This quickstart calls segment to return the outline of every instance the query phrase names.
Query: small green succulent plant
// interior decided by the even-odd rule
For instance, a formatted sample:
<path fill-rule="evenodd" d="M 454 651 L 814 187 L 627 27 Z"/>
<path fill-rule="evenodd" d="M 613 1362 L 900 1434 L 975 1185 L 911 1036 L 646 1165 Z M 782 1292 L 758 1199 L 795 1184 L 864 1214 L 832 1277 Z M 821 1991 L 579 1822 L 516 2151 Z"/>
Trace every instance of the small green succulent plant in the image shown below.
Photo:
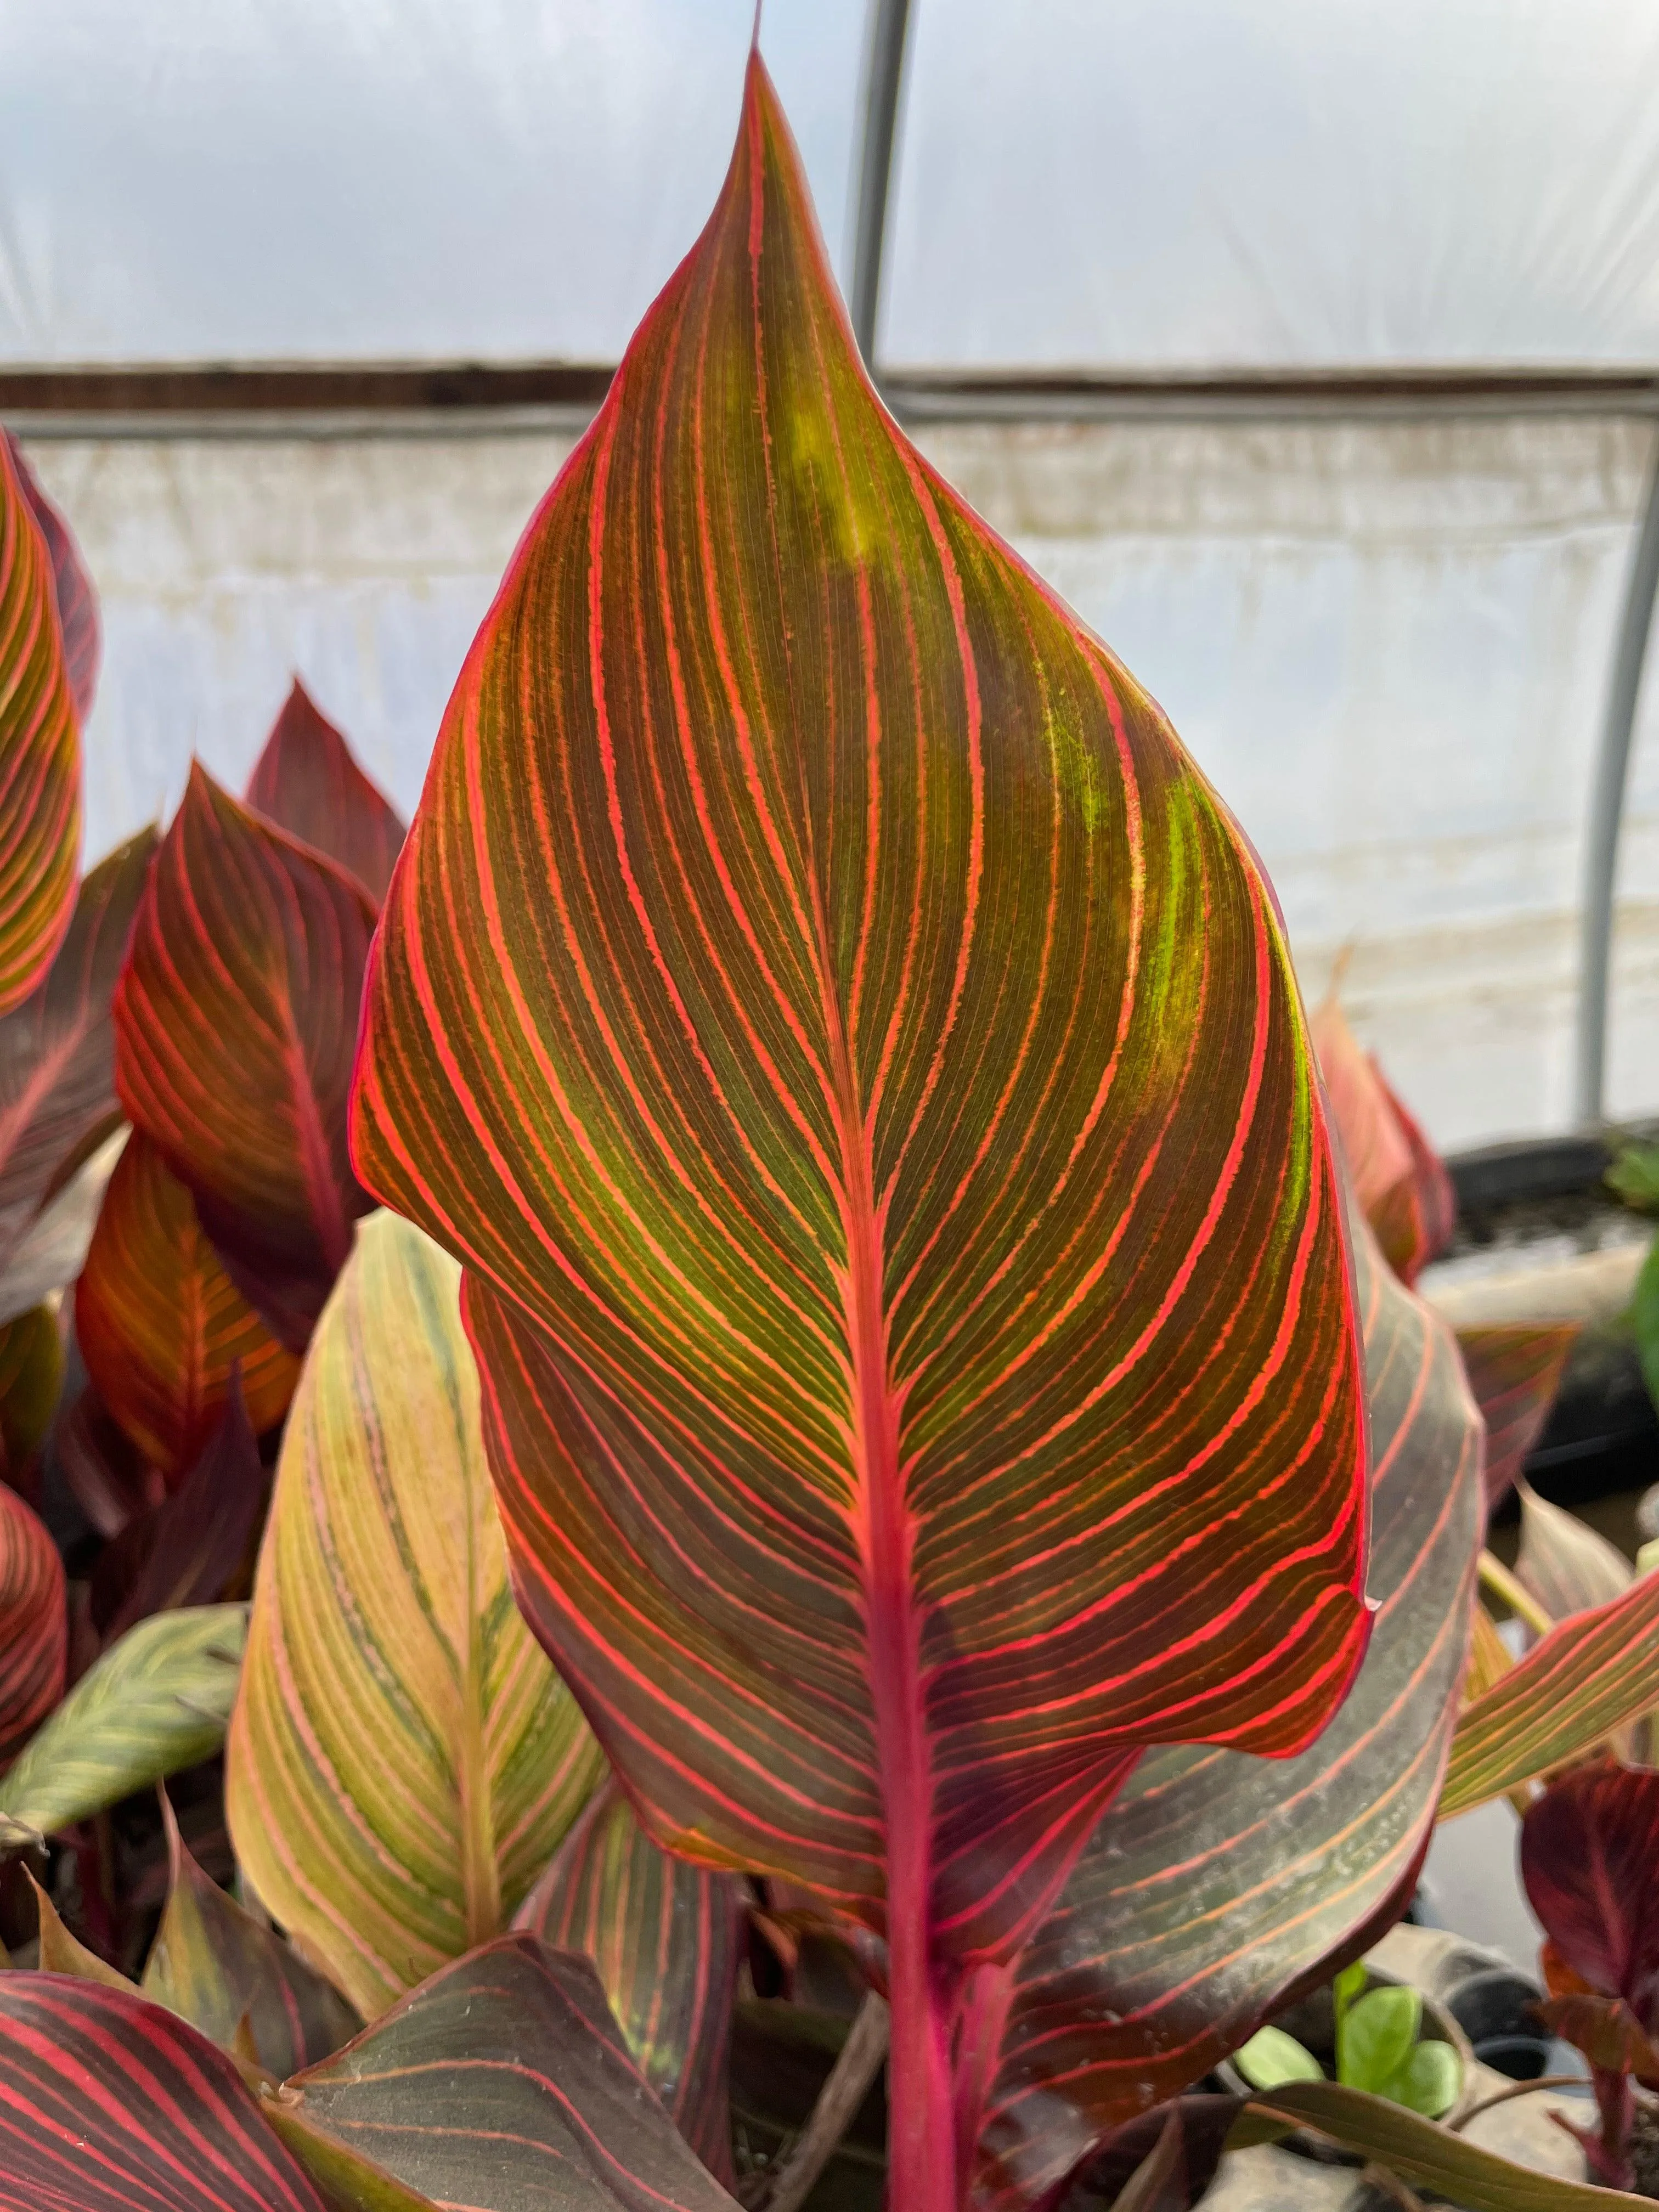
<path fill-rule="evenodd" d="M 1367 1987 L 1367 1969 L 1358 1962 L 1341 1973 L 1333 1984 L 1335 2019 L 1335 2077 L 1341 2083 L 1384 2098 L 1430 2118 L 1438 2118 L 1455 2105 L 1462 2087 L 1462 2063 L 1456 2050 L 1441 2040 L 1419 2040 L 1423 2002 L 1418 1990 L 1399 1984 Z M 1252 2087 L 1265 2092 L 1295 2081 L 1326 2079 L 1324 2069 L 1311 2051 L 1284 2029 L 1270 2025 L 1260 2029 L 1236 2054 L 1235 2063 Z"/>

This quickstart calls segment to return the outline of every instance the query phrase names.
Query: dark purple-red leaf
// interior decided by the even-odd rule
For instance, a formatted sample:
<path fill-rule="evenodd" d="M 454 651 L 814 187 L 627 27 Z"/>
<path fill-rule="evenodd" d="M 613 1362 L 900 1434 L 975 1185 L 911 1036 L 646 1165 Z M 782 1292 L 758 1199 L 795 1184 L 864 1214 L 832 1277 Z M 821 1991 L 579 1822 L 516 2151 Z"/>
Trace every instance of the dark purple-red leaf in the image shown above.
<path fill-rule="evenodd" d="M 116 994 L 117 1083 L 123 1106 L 193 1194 L 199 1218 L 232 1279 L 282 1341 L 301 1351 L 351 1245 L 352 1223 L 370 1204 L 354 1178 L 347 1154 L 345 1118 L 364 963 L 374 917 L 372 902 L 354 877 L 224 793 L 198 763 L 153 866 Z"/>
<path fill-rule="evenodd" d="M 1597 1995 L 1625 2000 L 1645 2034 L 1659 2033 L 1659 1771 L 1604 1763 L 1577 1769 L 1556 1779 L 1528 1809 L 1522 1824 L 1521 1871 L 1531 1906 L 1565 1965 Z"/>
<path fill-rule="evenodd" d="M 635 2067 L 589 1961 L 521 1933 L 500 1936 L 432 1975 L 335 2057 L 292 2080 L 272 2111 L 273 2122 L 299 2154 L 325 2175 L 331 2144 L 366 2158 L 452 2212 L 735 2212 L 733 2201 L 691 2154 Z"/>
<path fill-rule="evenodd" d="M 231 2061 L 184 2021 L 140 1996 L 88 1980 L 38 1972 L 0 1973 L 0 2212 L 325 2212 L 325 2203 L 304 2171 L 271 2133 Z"/>
<path fill-rule="evenodd" d="M 70 927 L 46 977 L 29 998 L 0 1022 L 0 1266 L 46 1200 L 101 1136 L 113 1129 L 120 1117 L 115 1091 L 112 1000 L 126 942 L 158 841 L 154 829 L 145 829 L 111 854 L 87 875 L 80 888 Z"/>
<path fill-rule="evenodd" d="M 238 1381 L 234 1376 L 216 1427 L 179 1487 L 138 1524 L 141 1560 L 112 1613 L 98 1623 L 106 1644 L 112 1642 L 138 1620 L 167 1609 L 214 1603 L 246 1584 L 270 1486 Z"/>
<path fill-rule="evenodd" d="M 620 1789 L 613 1783 L 596 1795 L 521 1907 L 514 1922 L 556 1948 L 580 1952 L 592 1960 L 635 2062 L 705 2165 L 728 2179 L 731 2160 L 727 2074 L 732 2004 L 744 1936 L 745 1896 L 738 1879 L 713 1873 L 665 1854 L 643 1832 Z"/>
<path fill-rule="evenodd" d="M 320 713 L 297 678 L 252 772 L 245 795 L 246 804 L 297 838 L 330 856 L 357 878 L 378 905 L 382 901 L 406 832 L 402 820 L 356 761 L 342 732 Z"/>

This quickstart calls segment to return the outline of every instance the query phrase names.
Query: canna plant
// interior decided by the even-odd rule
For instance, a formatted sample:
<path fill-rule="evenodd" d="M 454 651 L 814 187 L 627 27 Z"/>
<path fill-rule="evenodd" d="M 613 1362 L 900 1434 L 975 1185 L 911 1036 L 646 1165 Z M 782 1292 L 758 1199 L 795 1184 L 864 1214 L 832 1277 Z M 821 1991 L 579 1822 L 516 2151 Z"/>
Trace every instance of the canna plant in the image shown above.
<path fill-rule="evenodd" d="M 915 2212 L 963 2203 L 1018 1960 L 1144 1748 L 1167 1741 L 1287 1757 L 1337 1711 L 1364 1652 L 1367 1474 L 1358 1323 L 1333 1164 L 1295 986 L 1270 897 L 1243 842 L 1147 696 L 925 466 L 876 400 L 833 289 L 787 126 L 757 58 L 732 169 L 710 223 L 633 341 L 598 422 L 532 524 L 459 681 L 375 942 L 352 1109 L 360 1180 L 455 1251 L 520 1603 L 576 1694 L 650 1833 L 684 1856 L 799 1882 L 884 1941 L 891 2009 L 890 2193 Z"/>
<path fill-rule="evenodd" d="M 1240 2104 L 1183 2094 L 1291 1999 L 1347 1968 L 1407 1906 L 1450 1762 L 1471 1802 L 1538 1771 L 1629 1693 L 1628 1646 L 1659 1632 L 1639 1589 L 1558 1627 L 1458 1721 L 1483 1501 L 1481 1425 L 1453 1344 L 1345 1209 L 1312 1054 L 1271 896 L 1243 841 L 1145 693 L 926 467 L 868 387 L 830 281 L 787 127 L 756 59 L 731 174 L 708 227 L 632 344 L 606 405 L 533 523 L 460 680 L 410 838 L 297 686 L 240 802 L 198 771 L 135 893 L 105 1058 L 132 1128 L 72 1304 L 95 1379 L 60 1419 L 54 1449 L 104 1547 L 76 1624 L 85 1668 L 0 1778 L 0 1845 L 67 1836 L 85 1893 L 102 1875 L 94 1818 L 165 1773 L 182 1804 L 229 1728 L 225 1802 L 251 1911 L 209 1879 L 166 1811 L 167 1908 L 126 1978 L 40 1906 L 39 1971 L 0 1974 L 0 2205 L 161 2212 L 194 2191 L 249 2212 L 507 2212 L 799 2203 L 811 2174 L 733 2166 L 726 2055 L 761 1930 L 793 1928 L 869 1986 L 847 2047 L 872 2063 L 890 2021 L 888 2202 L 897 2212 L 1057 2212 L 1061 2203 L 1188 2203 L 1229 2128 L 1317 2127 L 1475 2212 L 1566 2212 L 1632 2201 L 1531 2176 L 1346 2083 L 1291 2082 Z M 1405 1276 L 1442 1228 L 1395 1176 L 1370 1210 Z M 259 1450 L 293 1389 L 250 1611 L 234 1585 L 265 1506 Z M 64 1593 L 22 1521 L 29 1602 L 63 1634 Z M 1525 1682 L 1571 1680 L 1540 1741 Z"/>
<path fill-rule="evenodd" d="M 1615 2189 L 1640 2185 L 1649 2197 L 1659 2187 L 1659 2110 L 1649 2096 L 1638 2105 L 1633 2084 L 1659 2094 L 1659 1771 L 1597 1762 L 1560 1776 L 1528 1809 L 1522 1827 L 1520 1863 L 1528 1899 L 1545 1932 L 1543 1967 L 1549 1996 L 1541 2009 L 1553 2031 L 1579 2048 L 1589 2063 L 1601 2124 L 1595 2133 L 1570 2128 L 1584 2146 L 1593 2174 Z"/>

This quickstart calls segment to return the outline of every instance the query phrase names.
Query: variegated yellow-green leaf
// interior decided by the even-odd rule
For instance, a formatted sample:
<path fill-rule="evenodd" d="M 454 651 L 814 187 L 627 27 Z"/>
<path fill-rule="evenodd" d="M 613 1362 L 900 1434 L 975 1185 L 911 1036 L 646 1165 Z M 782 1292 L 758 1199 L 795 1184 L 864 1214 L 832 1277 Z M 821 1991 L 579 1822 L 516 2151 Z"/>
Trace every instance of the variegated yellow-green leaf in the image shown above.
<path fill-rule="evenodd" d="M 249 1652 L 230 1740 L 226 1800 L 236 1850 L 265 1905 L 368 2018 L 439 1966 L 502 1929 L 595 1785 L 603 1762 L 575 1705 L 517 1614 L 483 1451 L 477 1374 L 459 1316 L 459 1268 L 418 1231 L 386 1214 L 368 1221 L 319 1322 L 289 1420 L 256 1585 Z"/>
<path fill-rule="evenodd" d="M 182 1608 L 153 1616 L 131 1629 L 89 1670 L 33 1736 L 0 1782 L 0 1847 L 27 1839 L 29 1832 L 51 1832 L 103 1809 L 131 1793 L 210 1756 L 223 1741 L 246 1630 L 247 1607 L 232 1604 Z"/>

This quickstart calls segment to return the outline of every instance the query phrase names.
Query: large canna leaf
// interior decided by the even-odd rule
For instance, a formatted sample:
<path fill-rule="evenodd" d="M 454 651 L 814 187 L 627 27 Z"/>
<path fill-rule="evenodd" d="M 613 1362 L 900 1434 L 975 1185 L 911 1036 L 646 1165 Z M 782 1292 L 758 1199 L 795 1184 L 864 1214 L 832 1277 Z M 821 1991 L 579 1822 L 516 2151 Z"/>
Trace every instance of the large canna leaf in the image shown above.
<path fill-rule="evenodd" d="M 67 1636 L 64 1576 L 58 1553 L 47 1530 L 26 1503 L 5 1485 L 0 1483 L 0 1767 L 10 1760 L 63 1695 Z"/>
<path fill-rule="evenodd" d="M 22 483 L 9 440 L 0 437 L 0 1016 L 5 1016 L 28 997 L 47 969 L 70 922 L 74 902 L 81 824 L 81 765 L 77 720 L 64 661 L 50 556 Z"/>
<path fill-rule="evenodd" d="M 120 1989 L 44 1972 L 0 1974 L 0 2212 L 325 2212 L 325 2203 L 305 2172 L 270 2132 L 231 2061 L 172 2012 Z"/>
<path fill-rule="evenodd" d="M 1461 1328 L 1456 1334 L 1472 1389 L 1487 1427 L 1485 1479 L 1489 1510 L 1495 1510 L 1522 1474 L 1524 1462 L 1547 1422 L 1568 1357 L 1579 1334 L 1579 1324 L 1514 1323 Z"/>
<path fill-rule="evenodd" d="M 598 1782 L 601 1761 L 587 1727 L 515 1610 L 481 1443 L 476 1370 L 459 1325 L 455 1264 L 406 1223 L 380 1215 L 361 1226 L 356 1250 L 318 1328 L 286 1432 L 258 1572 L 248 1653 L 229 1746 L 226 1804 L 238 1855 L 266 1906 L 369 2018 L 437 1966 L 502 1929 Z"/>
<path fill-rule="evenodd" d="M 100 654 L 100 623 L 95 591 L 68 523 L 38 482 L 15 436 L 0 428 L 0 438 L 9 447 L 23 495 L 40 531 L 51 565 L 54 600 L 58 611 L 65 670 L 79 724 L 83 727 L 92 709 Z"/>
<path fill-rule="evenodd" d="M 131 1793 L 210 1757 L 223 1741 L 246 1635 L 246 1607 L 231 1604 L 195 1607 L 155 1616 L 136 1626 L 84 1675 L 0 1780 L 0 1844 L 60 1829 L 106 1808 Z"/>
<path fill-rule="evenodd" d="M 354 1181 L 345 1152 L 345 1111 L 364 960 L 374 919 L 372 902 L 354 877 L 231 799 L 197 765 L 153 866 L 116 995 L 117 1084 L 125 1109 L 194 1194 L 199 1218 L 236 1284 L 290 1349 L 301 1350 L 349 1247 L 352 1221 L 369 1203 Z"/>
<path fill-rule="evenodd" d="M 1466 1705 L 1458 1721 L 1440 1809 L 1442 1818 L 1466 1811 L 1551 1770 L 1582 1758 L 1651 1708 L 1659 1673 L 1659 1574 L 1649 1574 L 1616 1598 L 1559 1622 L 1493 1685 Z"/>
<path fill-rule="evenodd" d="M 324 2183 L 352 2204 L 400 2206 L 408 2200 L 360 2191 L 364 2160 L 453 2212 L 734 2212 L 734 2202 L 698 2163 L 635 2069 L 590 1964 L 521 1933 L 502 1936 L 441 1970 L 333 2058 L 295 2079 L 268 2109 L 272 2124 Z"/>
<path fill-rule="evenodd" d="M 1455 1713 L 1484 1515 L 1480 1425 L 1449 1333 L 1391 1273 L 1364 1233 L 1356 1241 L 1375 1470 L 1370 1590 L 1379 1608 L 1366 1660 L 1343 1709 L 1312 1748 L 1293 1761 L 1267 1763 L 1224 1751 L 1173 1748 L 1150 1753 L 1101 1822 L 1048 1919 L 1018 1964 L 982 2140 L 976 2206 L 1011 2207 L 1030 2202 L 1127 2117 L 1196 2081 L 1304 1984 L 1324 1978 L 1403 1908 L 1431 1826 Z M 995 2033 L 997 1992 L 986 1998 L 987 2033 Z"/>
<path fill-rule="evenodd" d="M 595 1795 L 520 1911 L 514 1923 L 559 1948 L 584 1953 L 592 1960 L 633 2059 L 703 2163 L 726 2178 L 731 2160 L 727 2071 L 732 2009 L 746 1927 L 745 1894 L 736 1879 L 707 1871 L 662 1852 L 641 1830 L 625 1797 L 613 1783 Z"/>
<path fill-rule="evenodd" d="M 708 1864 L 750 1864 L 803 1881 L 892 1938 L 896 2196 L 914 2212 L 953 2200 L 951 2149 L 934 2133 L 959 1962 L 1010 1952 L 1030 1930 L 1140 1746 L 1176 1737 L 1293 1753 L 1330 1717 L 1364 1650 L 1364 1483 L 1358 1342 L 1334 1174 L 1294 984 L 1270 896 L 1238 833 L 1147 696 L 921 462 L 874 398 L 830 281 L 788 130 L 756 58 L 731 172 L 709 225 L 633 341 L 603 410 L 528 532 L 457 687 L 375 944 L 355 1095 L 354 1158 L 366 1182 L 458 1251 L 520 1604 L 575 1687 L 656 1838 Z"/>
<path fill-rule="evenodd" d="M 378 904 L 383 898 L 405 833 L 402 820 L 357 764 L 341 732 L 319 712 L 297 678 L 253 769 L 245 796 L 246 805 L 350 871 Z"/>
<path fill-rule="evenodd" d="M 277 2079 L 331 2055 L 362 2025 L 349 2006 L 284 1942 L 209 1880 L 184 1844 L 171 1808 L 163 1796 L 171 1874 L 167 1902 L 144 1966 L 143 1992 L 187 2020 L 227 2051 L 243 2044 L 260 2067 Z"/>
<path fill-rule="evenodd" d="M 114 1169 L 75 1295 L 76 1334 L 86 1366 L 103 1402 L 136 1445 L 176 1485 L 198 1458 L 219 1425 L 234 1372 L 240 1371 L 244 1404 L 256 1434 L 274 1427 L 286 1410 L 300 1370 L 295 1356 L 275 1338 L 233 1282 L 201 1227 L 190 1189 L 171 1170 L 158 1146 L 135 1130 Z"/>
<path fill-rule="evenodd" d="M 22 1005 L 0 1022 L 0 1273 L 5 1270 L 30 1224 L 81 1158 L 118 1124 L 112 1001 L 126 941 L 158 840 L 149 828 L 116 849 L 88 874 L 81 886 L 70 927 L 45 980 Z M 78 1272 L 78 1260 L 60 1280 Z"/>

